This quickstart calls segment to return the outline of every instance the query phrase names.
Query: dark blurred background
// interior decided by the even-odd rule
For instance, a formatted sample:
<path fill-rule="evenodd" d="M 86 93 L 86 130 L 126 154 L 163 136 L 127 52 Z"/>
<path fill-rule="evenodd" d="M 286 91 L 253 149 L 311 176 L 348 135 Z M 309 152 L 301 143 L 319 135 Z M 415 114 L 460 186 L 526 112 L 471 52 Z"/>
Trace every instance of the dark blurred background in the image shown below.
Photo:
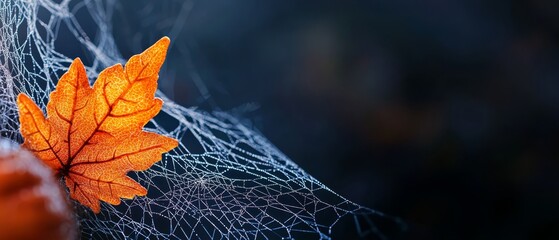
<path fill-rule="evenodd" d="M 184 106 L 199 106 L 205 109 L 230 111 L 251 122 L 275 145 L 304 169 L 338 193 L 355 202 L 401 218 L 409 225 L 406 232 L 392 235 L 391 239 L 559 239 L 559 175 L 558 171 L 559 95 L 559 1 L 549 0 L 515 1 L 460 0 L 278 1 L 129 1 L 120 2 L 112 18 L 117 45 L 125 57 L 139 52 L 165 34 L 173 40 L 159 88 Z"/>

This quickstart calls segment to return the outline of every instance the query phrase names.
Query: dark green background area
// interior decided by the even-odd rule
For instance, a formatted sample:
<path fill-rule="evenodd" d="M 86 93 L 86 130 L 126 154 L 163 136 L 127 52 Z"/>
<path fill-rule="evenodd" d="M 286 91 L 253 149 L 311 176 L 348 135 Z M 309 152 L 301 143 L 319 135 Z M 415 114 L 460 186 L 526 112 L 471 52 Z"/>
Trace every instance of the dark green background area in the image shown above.
<path fill-rule="evenodd" d="M 437 0 L 417 1 L 390 0 L 362 1 L 125 1 L 118 3 L 112 19 L 114 36 L 124 57 L 140 52 L 162 36 L 169 35 L 172 40 L 169 56 L 161 72 L 160 89 L 172 99 L 186 106 L 199 106 L 204 109 L 231 111 L 250 122 L 297 164 L 338 193 L 357 203 L 400 217 L 409 224 L 408 232 L 391 234 L 392 239 L 558 239 L 559 219 L 558 135 L 559 131 L 559 4 L 551 0 L 525 1 L 441 1 Z M 86 29 L 87 20 L 81 20 Z"/>

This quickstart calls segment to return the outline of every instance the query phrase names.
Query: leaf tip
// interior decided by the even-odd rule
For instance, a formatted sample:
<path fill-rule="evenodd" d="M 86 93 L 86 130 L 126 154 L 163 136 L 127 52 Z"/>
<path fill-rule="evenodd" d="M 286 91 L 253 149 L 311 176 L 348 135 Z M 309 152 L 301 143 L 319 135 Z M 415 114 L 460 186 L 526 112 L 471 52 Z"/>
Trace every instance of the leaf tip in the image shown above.
<path fill-rule="evenodd" d="M 159 49 L 164 52 L 166 52 L 170 44 L 170 38 L 166 36 L 164 36 L 155 43 L 149 48 L 148 49 L 152 48 L 155 49 Z"/>
<path fill-rule="evenodd" d="M 18 106 L 20 110 L 21 111 L 24 106 L 26 106 L 32 102 L 31 98 L 27 95 L 24 93 L 19 93 L 16 101 Z"/>
<path fill-rule="evenodd" d="M 167 36 L 162 37 L 160 40 L 159 39 L 157 43 L 160 43 L 167 46 L 170 44 L 170 38 Z"/>
<path fill-rule="evenodd" d="M 135 195 L 139 197 L 143 196 L 146 196 L 147 194 L 147 189 L 145 187 L 141 186 L 140 190 L 139 188 L 137 194 Z"/>
<path fill-rule="evenodd" d="M 17 97 L 17 100 L 15 101 L 20 102 L 21 100 L 24 96 L 25 95 L 26 97 L 26 94 L 24 93 L 19 93 Z"/>
<path fill-rule="evenodd" d="M 72 64 L 76 63 L 84 65 L 83 64 L 83 62 L 82 62 L 80 57 L 77 57 L 73 60 Z"/>
<path fill-rule="evenodd" d="M 22 100 L 20 99 L 26 97 L 28 98 L 28 96 L 24 93 L 22 92 L 18 94 L 17 99 L 18 101 Z"/>
<path fill-rule="evenodd" d="M 93 204 L 89 206 L 92 211 L 96 214 L 99 214 L 100 212 L 100 204 L 98 200 L 97 203 L 98 204 Z"/>
<path fill-rule="evenodd" d="M 70 69 L 75 69 L 73 68 L 80 70 L 78 71 L 83 71 L 85 74 L 85 67 L 81 59 L 82 58 L 76 57 L 72 62 L 69 68 Z"/>
<path fill-rule="evenodd" d="M 170 150 L 169 151 L 173 150 L 174 148 L 178 147 L 179 143 L 180 142 L 176 139 L 174 138 L 170 138 L 172 139 L 171 147 L 172 146 Z"/>

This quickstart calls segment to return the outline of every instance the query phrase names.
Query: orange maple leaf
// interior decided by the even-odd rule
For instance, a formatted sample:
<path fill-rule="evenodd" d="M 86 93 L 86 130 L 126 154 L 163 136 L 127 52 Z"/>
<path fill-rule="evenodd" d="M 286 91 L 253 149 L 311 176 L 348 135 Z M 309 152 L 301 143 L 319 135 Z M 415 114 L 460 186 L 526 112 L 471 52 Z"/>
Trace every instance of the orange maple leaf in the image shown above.
<path fill-rule="evenodd" d="M 18 94 L 17 103 L 19 110 L 20 130 L 24 138 L 23 146 L 31 151 L 60 176 L 64 178 L 72 198 L 91 209 L 96 213 L 100 212 L 100 200 L 116 205 L 120 204 L 120 198 L 130 199 L 136 196 L 144 196 L 148 191 L 138 183 L 126 175 L 130 171 L 144 171 L 161 159 L 161 154 L 169 151 L 178 145 L 177 140 L 151 132 L 142 131 L 143 126 L 159 112 L 162 106 L 162 100 L 154 97 L 157 86 L 158 72 L 164 61 L 170 40 L 165 36 L 142 53 L 131 57 L 123 69 L 121 63 L 107 68 L 100 73 L 92 88 L 89 84 L 84 66 L 79 57 L 75 59 L 68 70 L 60 79 L 48 102 L 46 119 L 38 106 L 26 94 Z"/>

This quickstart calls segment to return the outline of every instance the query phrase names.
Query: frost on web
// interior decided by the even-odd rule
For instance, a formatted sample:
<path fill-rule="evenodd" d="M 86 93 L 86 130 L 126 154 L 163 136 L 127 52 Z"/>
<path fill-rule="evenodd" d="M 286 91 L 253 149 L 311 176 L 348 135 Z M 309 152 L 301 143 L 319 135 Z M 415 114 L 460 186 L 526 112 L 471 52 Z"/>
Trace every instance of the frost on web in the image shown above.
<path fill-rule="evenodd" d="M 130 174 L 149 190 L 147 196 L 123 201 L 118 207 L 103 203 L 101 213 L 97 215 L 76 203 L 76 211 L 82 236 L 89 239 L 291 239 L 296 237 L 329 239 L 332 234 L 332 228 L 343 216 L 352 217 L 356 220 L 356 231 L 360 233 L 373 232 L 375 236 L 382 237 L 370 219 L 383 214 L 355 204 L 338 195 L 304 171 L 272 145 L 256 131 L 245 126 L 232 116 L 222 112 L 203 112 L 194 107 L 188 108 L 178 105 L 158 91 L 157 96 L 165 100 L 162 112 L 150 124 L 150 130 L 175 137 L 181 141 L 180 145 L 147 171 Z M 2 136 L 21 142 L 18 130 L 17 113 L 14 98 L 20 92 L 26 93 L 43 107 L 58 78 L 67 68 L 74 57 L 90 58 L 91 63 L 87 70 L 90 77 L 94 79 L 100 70 L 123 60 L 116 47 L 111 32 L 111 15 L 116 1 L 38 1 L 9 0 L 0 2 L 0 124 Z M 64 46 L 57 42 L 59 38 L 72 39 L 89 56 L 68 56 L 62 53 Z M 77 13 L 89 15 L 97 28 L 92 33 L 84 31 L 76 17 Z M 64 27 L 69 34 L 62 35 L 58 32 Z"/>

